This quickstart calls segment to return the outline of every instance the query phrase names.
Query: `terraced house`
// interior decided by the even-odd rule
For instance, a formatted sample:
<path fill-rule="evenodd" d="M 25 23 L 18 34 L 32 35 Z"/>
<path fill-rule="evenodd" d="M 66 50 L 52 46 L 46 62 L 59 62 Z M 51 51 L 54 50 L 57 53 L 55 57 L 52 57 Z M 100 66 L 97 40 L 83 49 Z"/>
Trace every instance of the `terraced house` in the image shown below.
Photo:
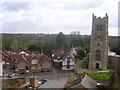
<path fill-rule="evenodd" d="M 31 72 L 46 71 L 52 71 L 52 63 L 50 59 L 49 61 L 49 57 L 43 54 L 37 54 L 39 55 L 33 54 L 29 56 L 23 55 L 21 55 L 19 59 L 18 57 L 18 61 L 17 59 L 15 66 L 15 71 L 16 73 L 27 72 Z"/>
<path fill-rule="evenodd" d="M 30 54 L 20 53 L 11 53 L 9 54 L 8 55 L 8 59 L 7 57 L 5 60 L 5 67 L 10 68 L 11 68 L 11 66 L 15 68 L 13 68 L 15 71 L 15 73 L 23 73 L 24 71 L 24 73 L 28 72 L 32 72 L 45 71 L 52 71 L 52 62 L 47 55 L 43 54 L 44 53 L 40 54 L 32 54 L 28 55 Z M 9 58 L 10 57 L 12 56 L 12 58 Z"/>

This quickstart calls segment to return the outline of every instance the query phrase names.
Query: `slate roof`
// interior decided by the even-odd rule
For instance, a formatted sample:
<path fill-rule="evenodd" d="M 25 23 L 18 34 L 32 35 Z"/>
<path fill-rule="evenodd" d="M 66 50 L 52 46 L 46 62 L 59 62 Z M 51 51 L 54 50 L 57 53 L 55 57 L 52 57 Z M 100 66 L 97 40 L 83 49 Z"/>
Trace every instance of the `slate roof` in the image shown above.
<path fill-rule="evenodd" d="M 96 88 L 97 86 L 97 82 L 93 79 L 86 75 L 83 80 L 82 79 L 81 85 L 88 89 L 89 88 Z"/>

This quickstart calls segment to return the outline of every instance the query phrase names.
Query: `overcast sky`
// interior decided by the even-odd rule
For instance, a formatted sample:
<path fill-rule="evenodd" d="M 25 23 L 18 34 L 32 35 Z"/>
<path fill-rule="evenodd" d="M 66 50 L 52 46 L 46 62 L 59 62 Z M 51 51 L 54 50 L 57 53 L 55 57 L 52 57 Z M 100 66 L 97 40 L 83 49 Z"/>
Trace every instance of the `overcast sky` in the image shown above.
<path fill-rule="evenodd" d="M 93 12 L 97 17 L 104 17 L 106 13 L 108 14 L 109 18 L 109 35 L 116 36 L 118 36 L 118 1 L 120 0 L 5 0 L 1 2 L 0 3 L 0 7 L 1 5 L 0 12 L 0 20 L 1 32 L 6 33 L 41 33 L 52 34 L 54 33 L 59 34 L 57 33 L 62 32 L 65 34 L 70 34 L 70 32 L 75 31 L 80 31 L 80 34 L 85 35 L 85 34 L 89 35 L 91 34 L 92 22 L 92 16 Z"/>

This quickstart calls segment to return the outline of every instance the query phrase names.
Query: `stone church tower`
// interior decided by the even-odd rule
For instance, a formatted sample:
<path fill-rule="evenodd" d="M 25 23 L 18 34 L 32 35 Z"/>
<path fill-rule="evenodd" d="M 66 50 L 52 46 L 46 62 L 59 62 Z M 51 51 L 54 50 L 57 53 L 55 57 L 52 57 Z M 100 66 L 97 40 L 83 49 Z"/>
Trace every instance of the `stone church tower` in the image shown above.
<path fill-rule="evenodd" d="M 102 17 L 104 18 L 94 16 L 94 15 L 93 13 L 92 28 L 92 32 L 90 44 L 90 48 L 89 59 L 89 69 L 102 69 L 102 70 L 106 69 L 107 65 L 108 55 L 108 17 L 107 13 L 105 17 Z"/>

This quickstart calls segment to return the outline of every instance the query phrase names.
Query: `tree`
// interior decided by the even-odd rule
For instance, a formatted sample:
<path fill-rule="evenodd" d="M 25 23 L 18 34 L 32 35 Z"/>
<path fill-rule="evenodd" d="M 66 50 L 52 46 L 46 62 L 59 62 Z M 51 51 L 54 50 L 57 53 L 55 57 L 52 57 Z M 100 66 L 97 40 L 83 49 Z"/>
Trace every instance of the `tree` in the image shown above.
<path fill-rule="evenodd" d="M 80 50 L 77 52 L 77 57 L 81 59 L 84 59 L 82 58 L 86 56 L 86 55 L 84 51 Z"/>
<path fill-rule="evenodd" d="M 28 46 L 28 50 L 33 51 L 39 51 L 39 47 L 36 45 L 32 44 Z"/>
<path fill-rule="evenodd" d="M 56 38 L 56 47 L 59 48 L 64 48 L 65 44 L 65 37 L 63 33 L 61 31 Z"/>
<path fill-rule="evenodd" d="M 14 40 L 12 44 L 12 49 L 16 51 L 19 49 L 19 42 L 16 40 Z"/>

